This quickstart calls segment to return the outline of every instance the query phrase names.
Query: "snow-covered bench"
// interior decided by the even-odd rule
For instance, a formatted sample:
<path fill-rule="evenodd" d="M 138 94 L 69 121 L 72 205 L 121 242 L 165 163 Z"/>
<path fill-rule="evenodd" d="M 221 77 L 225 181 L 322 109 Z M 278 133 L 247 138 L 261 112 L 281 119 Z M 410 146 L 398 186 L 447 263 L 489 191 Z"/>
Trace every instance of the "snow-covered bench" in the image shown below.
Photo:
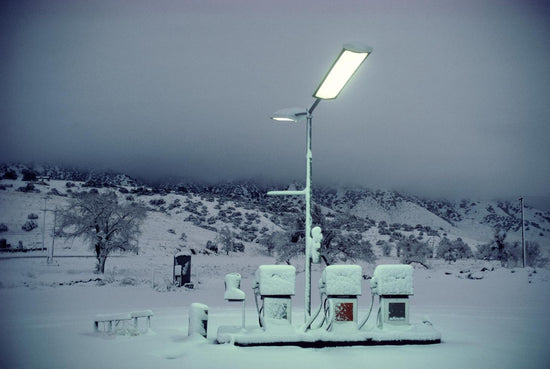
<path fill-rule="evenodd" d="M 138 326 L 138 318 L 147 318 L 147 328 L 149 329 L 151 326 L 151 317 L 155 314 L 150 310 L 145 310 L 143 311 L 139 311 L 131 312 L 130 315 L 131 318 L 134 319 L 134 327 L 137 328 Z"/>
<path fill-rule="evenodd" d="M 95 316 L 94 323 L 94 329 L 96 332 L 99 331 L 100 322 L 102 324 L 105 331 L 112 332 L 113 326 L 116 327 L 122 322 L 131 320 L 131 317 L 129 313 L 123 313 L 121 314 L 100 314 Z"/>
<path fill-rule="evenodd" d="M 101 323 L 104 331 L 110 332 L 122 322 L 134 320 L 134 326 L 137 330 L 138 324 L 138 318 L 147 318 L 148 326 L 147 326 L 149 330 L 150 326 L 150 318 L 155 314 L 150 310 L 146 310 L 142 311 L 135 311 L 130 313 L 112 314 L 100 314 L 95 316 L 94 323 L 94 330 L 97 332 Z"/>

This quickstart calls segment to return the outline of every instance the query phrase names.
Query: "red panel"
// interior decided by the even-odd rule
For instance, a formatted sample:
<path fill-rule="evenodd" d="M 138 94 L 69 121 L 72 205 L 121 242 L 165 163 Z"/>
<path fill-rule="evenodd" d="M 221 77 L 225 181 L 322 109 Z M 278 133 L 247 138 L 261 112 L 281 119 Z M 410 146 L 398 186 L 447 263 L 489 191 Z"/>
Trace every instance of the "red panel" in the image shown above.
<path fill-rule="evenodd" d="M 354 321 L 354 303 L 350 302 L 347 302 L 343 303 L 337 303 L 335 307 L 335 320 L 338 321 Z"/>

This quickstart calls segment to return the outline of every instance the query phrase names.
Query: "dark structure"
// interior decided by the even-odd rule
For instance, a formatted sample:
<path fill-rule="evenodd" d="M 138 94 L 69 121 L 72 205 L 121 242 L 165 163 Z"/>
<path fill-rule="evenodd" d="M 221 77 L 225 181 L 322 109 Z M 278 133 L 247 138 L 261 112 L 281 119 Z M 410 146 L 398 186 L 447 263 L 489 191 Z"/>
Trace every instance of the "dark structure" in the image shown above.
<path fill-rule="evenodd" d="M 184 255 L 180 254 L 174 256 L 173 272 L 174 284 L 179 287 L 184 286 L 190 286 L 191 282 L 191 255 Z"/>

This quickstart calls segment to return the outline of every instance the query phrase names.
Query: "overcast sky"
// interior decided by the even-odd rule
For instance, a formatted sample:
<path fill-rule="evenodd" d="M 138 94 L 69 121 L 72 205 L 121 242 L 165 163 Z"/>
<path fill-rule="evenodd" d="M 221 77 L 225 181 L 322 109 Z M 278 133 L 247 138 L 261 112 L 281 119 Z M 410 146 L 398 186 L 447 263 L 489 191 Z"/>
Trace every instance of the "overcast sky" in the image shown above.
<path fill-rule="evenodd" d="M 280 183 L 305 180 L 305 125 L 272 122 L 268 116 L 280 108 L 311 106 L 313 92 L 345 42 L 360 41 L 375 49 L 337 100 L 321 101 L 313 118 L 313 184 L 354 184 L 432 196 L 512 197 L 550 195 L 550 61 L 550 6 L 548 1 L 423 0 L 419 1 L 364 0 L 194 1 L 45 0 L 41 1 L 2 1 L 0 24 L 0 161 L 47 162 L 121 171 L 141 177 L 181 176 L 185 178 L 212 181 L 255 178 Z"/>

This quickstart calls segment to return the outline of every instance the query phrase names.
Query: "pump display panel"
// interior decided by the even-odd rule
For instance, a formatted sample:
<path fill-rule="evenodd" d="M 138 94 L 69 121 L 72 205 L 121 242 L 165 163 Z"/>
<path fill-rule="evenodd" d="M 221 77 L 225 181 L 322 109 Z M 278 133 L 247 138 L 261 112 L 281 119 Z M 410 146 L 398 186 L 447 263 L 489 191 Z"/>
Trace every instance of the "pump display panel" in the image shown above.
<path fill-rule="evenodd" d="M 405 320 L 406 318 L 406 304 L 403 302 L 391 302 L 390 304 L 389 302 L 388 313 L 388 318 L 390 321 L 394 321 Z"/>

